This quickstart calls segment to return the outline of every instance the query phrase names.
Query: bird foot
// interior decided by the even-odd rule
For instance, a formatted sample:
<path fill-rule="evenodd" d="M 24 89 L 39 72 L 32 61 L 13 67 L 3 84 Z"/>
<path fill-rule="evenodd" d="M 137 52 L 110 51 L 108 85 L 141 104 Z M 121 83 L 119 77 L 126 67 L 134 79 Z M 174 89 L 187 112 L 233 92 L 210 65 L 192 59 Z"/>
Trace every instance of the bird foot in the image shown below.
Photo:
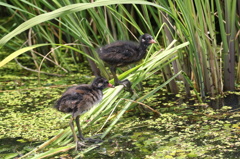
<path fill-rule="evenodd" d="M 132 83 L 131 85 L 131 82 L 127 79 L 124 80 L 119 82 L 119 84 L 123 85 L 125 88 L 125 90 L 131 93 L 132 96 L 133 94 L 133 89 L 131 87 Z"/>
<path fill-rule="evenodd" d="M 86 138 L 85 141 L 90 143 L 94 143 L 95 144 L 103 142 L 104 141 L 100 139 Z"/>
<path fill-rule="evenodd" d="M 82 149 L 88 147 L 93 144 L 98 144 L 104 141 L 100 139 L 86 138 L 85 138 L 83 139 L 85 140 L 81 139 L 83 141 L 76 141 L 76 146 L 75 150 L 77 151 Z"/>
<path fill-rule="evenodd" d="M 85 147 L 87 147 L 86 143 L 83 141 L 76 141 L 76 145 L 75 149 L 76 151 L 80 150 Z"/>
<path fill-rule="evenodd" d="M 100 133 L 99 135 L 92 136 L 95 138 L 85 138 L 82 136 L 78 136 L 78 137 L 81 141 L 83 143 L 99 143 L 103 141 L 103 140 L 96 138 L 94 137 L 101 135 Z"/>

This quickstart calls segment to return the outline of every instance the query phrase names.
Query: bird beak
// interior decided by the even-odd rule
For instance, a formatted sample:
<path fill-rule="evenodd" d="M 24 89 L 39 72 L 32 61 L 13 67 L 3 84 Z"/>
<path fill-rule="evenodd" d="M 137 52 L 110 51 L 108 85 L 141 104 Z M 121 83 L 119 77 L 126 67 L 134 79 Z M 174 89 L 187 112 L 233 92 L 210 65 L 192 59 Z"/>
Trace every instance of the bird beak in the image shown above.
<path fill-rule="evenodd" d="M 113 85 L 109 83 L 108 86 L 108 87 L 113 88 L 114 88 L 114 85 Z"/>
<path fill-rule="evenodd" d="M 151 40 L 148 42 L 152 44 L 153 43 L 158 43 L 156 41 L 152 39 L 153 40 Z"/>

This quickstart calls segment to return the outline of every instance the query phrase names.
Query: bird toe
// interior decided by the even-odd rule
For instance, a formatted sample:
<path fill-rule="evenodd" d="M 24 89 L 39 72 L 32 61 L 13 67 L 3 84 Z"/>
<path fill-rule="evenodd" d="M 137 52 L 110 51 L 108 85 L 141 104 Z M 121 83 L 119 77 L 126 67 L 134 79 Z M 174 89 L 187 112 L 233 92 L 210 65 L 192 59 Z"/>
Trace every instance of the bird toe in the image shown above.
<path fill-rule="evenodd" d="M 99 139 L 98 139 L 89 138 L 85 140 L 88 142 L 93 143 L 95 144 L 103 142 L 103 140 Z"/>
<path fill-rule="evenodd" d="M 76 142 L 76 146 L 75 150 L 77 151 L 82 149 L 88 146 L 86 144 L 84 141 L 78 141 Z"/>
<path fill-rule="evenodd" d="M 130 87 L 132 86 L 131 82 L 127 79 L 126 79 L 122 81 L 121 80 L 121 85 L 122 85 L 127 89 L 125 90 L 131 93 L 132 96 L 133 94 L 133 89 Z"/>

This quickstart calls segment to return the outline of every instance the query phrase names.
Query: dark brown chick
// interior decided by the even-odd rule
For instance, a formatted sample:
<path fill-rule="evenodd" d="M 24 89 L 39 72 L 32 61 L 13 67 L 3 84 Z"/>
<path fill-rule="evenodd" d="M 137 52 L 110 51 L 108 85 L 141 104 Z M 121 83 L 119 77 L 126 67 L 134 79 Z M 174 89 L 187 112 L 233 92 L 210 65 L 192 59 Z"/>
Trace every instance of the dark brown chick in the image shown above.
<path fill-rule="evenodd" d="M 69 123 L 73 134 L 74 140 L 76 143 L 76 149 L 78 149 L 78 141 L 79 141 L 74 130 L 74 123 L 73 121 L 75 120 L 78 129 L 79 137 L 83 142 L 84 138 L 81 131 L 79 119 L 81 114 L 85 113 L 86 112 L 91 109 L 94 105 L 98 103 L 102 100 L 103 94 L 102 90 L 105 88 L 110 87 L 115 87 L 109 83 L 106 79 L 101 77 L 98 77 L 93 80 L 92 84 L 83 84 L 71 87 L 68 88 L 57 101 L 55 107 L 58 110 L 65 113 L 71 113 L 72 117 Z"/>
<path fill-rule="evenodd" d="M 113 75 L 114 79 L 115 85 L 124 84 L 125 86 L 125 81 L 127 81 L 127 85 L 131 87 L 131 85 L 129 81 L 128 80 L 122 81 L 119 80 L 116 75 L 116 67 L 120 67 L 128 65 L 139 61 L 145 57 L 146 55 L 147 50 L 148 46 L 156 42 L 151 35 L 147 34 L 145 34 L 139 37 L 139 43 L 134 42 L 130 41 L 117 41 L 104 46 L 98 49 L 97 51 L 101 59 L 110 66 L 110 70 Z"/>

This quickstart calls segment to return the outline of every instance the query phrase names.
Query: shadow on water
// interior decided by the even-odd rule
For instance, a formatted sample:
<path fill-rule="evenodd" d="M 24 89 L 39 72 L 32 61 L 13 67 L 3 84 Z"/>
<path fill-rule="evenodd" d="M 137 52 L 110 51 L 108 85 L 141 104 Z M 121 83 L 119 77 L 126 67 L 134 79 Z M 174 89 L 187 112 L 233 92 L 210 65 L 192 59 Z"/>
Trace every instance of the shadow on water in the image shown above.
<path fill-rule="evenodd" d="M 8 138 L 0 139 L 0 158 L 8 159 L 16 157 L 20 157 L 25 153 L 31 150 L 35 147 L 41 143 L 37 142 L 31 142 L 27 141 L 20 137 L 16 137 L 18 138 Z"/>
<path fill-rule="evenodd" d="M 210 100 L 210 101 L 206 103 L 210 104 L 208 105 L 214 109 L 220 109 L 224 106 L 228 106 L 232 107 L 232 109 L 233 111 L 239 109 L 240 107 L 240 96 L 235 94 L 228 94 L 230 95 L 227 95 L 223 98 L 219 98 L 214 100 Z"/>

